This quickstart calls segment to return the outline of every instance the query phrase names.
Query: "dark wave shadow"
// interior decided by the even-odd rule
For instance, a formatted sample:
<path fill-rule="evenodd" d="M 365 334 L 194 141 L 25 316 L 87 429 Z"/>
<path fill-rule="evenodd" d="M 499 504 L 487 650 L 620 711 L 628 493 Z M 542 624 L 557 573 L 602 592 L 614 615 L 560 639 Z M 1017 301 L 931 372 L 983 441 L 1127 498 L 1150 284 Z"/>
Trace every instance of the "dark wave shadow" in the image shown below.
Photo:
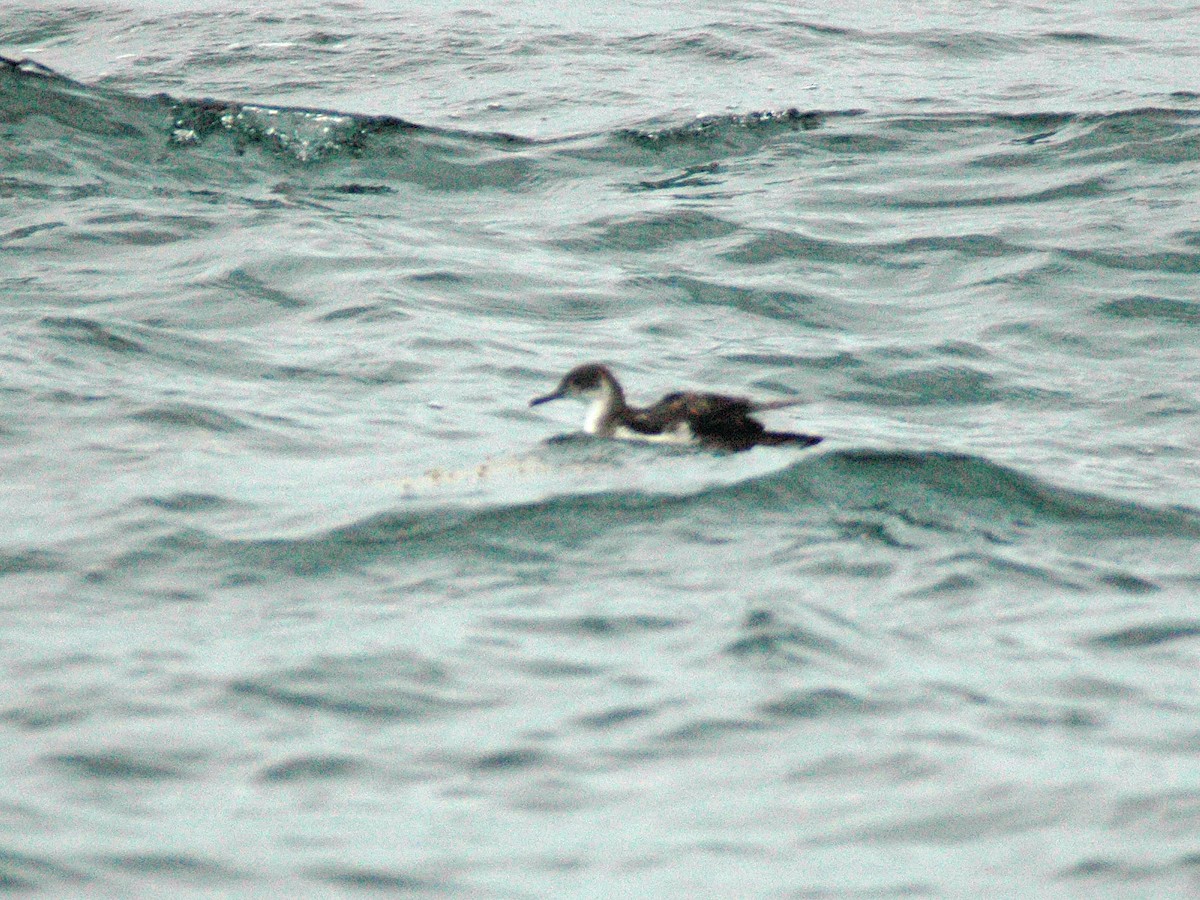
<path fill-rule="evenodd" d="M 341 657 L 319 657 L 302 667 L 272 671 L 233 681 L 228 689 L 232 695 L 247 701 L 310 711 L 333 713 L 369 720 L 414 720 L 489 705 L 490 701 L 469 685 L 461 683 L 440 664 L 429 659 L 407 654 L 359 654 Z"/>
<path fill-rule="evenodd" d="M 1185 507 L 1163 508 L 1067 489 L 977 456 L 945 452 L 850 449 L 811 455 L 768 475 L 678 495 L 641 490 L 567 494 L 515 505 L 400 508 L 305 537 L 222 540 L 195 531 L 171 537 L 171 550 L 219 555 L 241 567 L 282 571 L 304 577 L 355 568 L 377 558 L 425 558 L 449 555 L 508 564 L 516 562 L 553 562 L 559 554 L 584 547 L 592 540 L 621 529 L 688 518 L 768 522 L 817 531 L 842 528 L 854 513 L 891 515 L 906 526 L 990 542 L 1012 542 L 1041 528 L 1070 529 L 1084 539 L 1167 537 L 1200 540 L 1200 512 Z"/>

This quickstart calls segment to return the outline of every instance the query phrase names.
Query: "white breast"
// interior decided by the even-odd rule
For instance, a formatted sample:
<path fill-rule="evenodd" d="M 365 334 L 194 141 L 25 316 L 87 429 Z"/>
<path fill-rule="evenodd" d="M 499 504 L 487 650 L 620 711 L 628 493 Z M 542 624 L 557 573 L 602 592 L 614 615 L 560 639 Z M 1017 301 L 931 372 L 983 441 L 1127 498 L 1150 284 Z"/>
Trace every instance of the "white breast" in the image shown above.
<path fill-rule="evenodd" d="M 598 397 L 590 403 L 585 414 L 584 427 L 584 431 L 589 434 L 600 434 L 600 426 L 608 410 L 608 402 L 606 397 Z"/>
<path fill-rule="evenodd" d="M 618 426 L 614 431 L 612 436 L 621 439 L 656 443 L 689 444 L 695 442 L 695 436 L 687 422 L 681 420 L 672 428 L 656 434 L 648 434 L 632 430 L 624 426 Z"/>

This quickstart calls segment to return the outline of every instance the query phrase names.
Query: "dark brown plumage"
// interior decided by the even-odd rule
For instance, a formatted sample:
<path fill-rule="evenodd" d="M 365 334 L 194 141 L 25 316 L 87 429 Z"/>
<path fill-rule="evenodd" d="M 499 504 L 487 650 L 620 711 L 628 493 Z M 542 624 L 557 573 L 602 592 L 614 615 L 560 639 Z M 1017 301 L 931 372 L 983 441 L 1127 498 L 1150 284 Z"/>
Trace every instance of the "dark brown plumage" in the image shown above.
<path fill-rule="evenodd" d="M 668 394 L 652 406 L 641 408 L 629 406 L 619 383 L 607 367 L 597 363 L 588 363 L 576 367 L 566 374 L 553 393 L 533 399 L 530 406 L 564 398 L 576 398 L 590 403 L 584 427 L 587 432 L 598 436 L 662 442 L 699 444 L 710 448 L 736 452 L 760 445 L 806 447 L 822 441 L 820 436 L 768 430 L 749 414 L 797 405 L 805 401 L 791 400 L 757 402 L 747 398 L 710 393 L 678 392 Z"/>

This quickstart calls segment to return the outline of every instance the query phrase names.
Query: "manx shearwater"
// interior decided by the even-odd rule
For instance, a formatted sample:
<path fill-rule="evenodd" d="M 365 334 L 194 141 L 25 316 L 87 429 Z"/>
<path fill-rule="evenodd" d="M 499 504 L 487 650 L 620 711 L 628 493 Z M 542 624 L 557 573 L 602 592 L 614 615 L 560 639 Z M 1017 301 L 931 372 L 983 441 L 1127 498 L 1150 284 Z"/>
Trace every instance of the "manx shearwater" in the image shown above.
<path fill-rule="evenodd" d="M 696 392 L 673 392 L 647 408 L 632 407 L 627 403 L 621 386 L 609 368 L 599 363 L 586 363 L 570 369 L 552 393 L 531 400 L 531 406 L 566 398 L 578 399 L 589 404 L 584 423 L 584 431 L 597 436 L 643 441 L 701 445 L 708 448 L 736 452 L 759 446 L 783 446 L 808 447 L 820 442 L 823 437 L 807 434 L 767 430 L 751 413 L 800 405 L 803 400 L 755 401 L 742 397 Z"/>

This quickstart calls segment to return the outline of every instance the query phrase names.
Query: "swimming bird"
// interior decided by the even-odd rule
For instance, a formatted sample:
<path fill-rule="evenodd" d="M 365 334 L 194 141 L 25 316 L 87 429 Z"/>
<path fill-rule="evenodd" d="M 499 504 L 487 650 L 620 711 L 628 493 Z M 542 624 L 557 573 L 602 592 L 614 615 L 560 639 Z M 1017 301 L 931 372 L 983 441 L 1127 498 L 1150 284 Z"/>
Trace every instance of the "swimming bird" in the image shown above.
<path fill-rule="evenodd" d="M 651 406 L 638 409 L 627 404 L 622 387 L 608 367 L 598 363 L 586 363 L 569 370 L 552 393 L 531 400 L 530 407 L 568 397 L 589 403 L 583 431 L 598 436 L 643 441 L 701 445 L 708 448 L 736 452 L 762 445 L 808 447 L 820 442 L 823 437 L 790 432 L 769 431 L 750 413 L 783 408 L 806 402 L 801 400 L 754 401 L 747 398 L 710 393 L 676 392 L 668 394 Z"/>

